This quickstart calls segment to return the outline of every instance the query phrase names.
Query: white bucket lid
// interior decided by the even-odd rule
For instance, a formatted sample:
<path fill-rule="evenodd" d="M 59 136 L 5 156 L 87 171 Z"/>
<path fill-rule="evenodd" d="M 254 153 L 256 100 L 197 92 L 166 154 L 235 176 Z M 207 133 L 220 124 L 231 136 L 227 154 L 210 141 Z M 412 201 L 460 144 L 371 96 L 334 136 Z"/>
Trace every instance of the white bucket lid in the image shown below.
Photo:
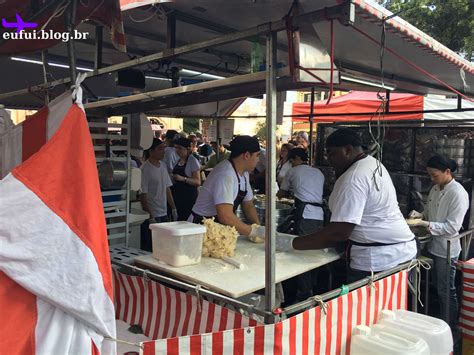
<path fill-rule="evenodd" d="M 165 233 L 169 235 L 180 236 L 190 235 L 197 234 L 206 233 L 206 227 L 202 225 L 190 222 L 184 221 L 178 221 L 174 222 L 170 222 L 158 223 L 150 224 L 149 228 L 153 231 Z"/>

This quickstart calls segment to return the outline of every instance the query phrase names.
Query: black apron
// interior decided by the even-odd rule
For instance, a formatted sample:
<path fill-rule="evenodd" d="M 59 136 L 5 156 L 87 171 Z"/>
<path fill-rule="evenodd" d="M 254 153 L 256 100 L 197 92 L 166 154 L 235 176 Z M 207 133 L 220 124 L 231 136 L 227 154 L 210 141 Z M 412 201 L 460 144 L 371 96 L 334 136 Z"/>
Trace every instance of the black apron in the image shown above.
<path fill-rule="evenodd" d="M 378 242 L 364 243 L 350 240 L 350 238 L 347 242 L 346 252 L 346 256 L 347 266 L 349 267 L 351 251 L 352 246 L 354 245 L 364 247 L 373 247 L 386 246 L 400 244 L 409 242 L 415 240 L 415 238 L 412 239 L 407 241 L 396 242 L 390 243 L 382 243 Z M 367 154 L 363 153 L 360 153 L 354 160 L 344 171 L 341 175 L 345 173 L 354 163 L 367 157 Z"/>
<path fill-rule="evenodd" d="M 295 230 L 298 231 L 299 229 L 299 225 L 303 217 L 304 210 L 307 205 L 315 206 L 323 208 L 323 204 L 321 203 L 305 202 L 295 197 L 295 201 L 293 213 L 293 217 L 295 226 Z M 324 208 L 323 211 L 324 213 Z"/>
<path fill-rule="evenodd" d="M 171 189 L 178 214 L 178 221 L 186 221 L 191 213 L 192 207 L 193 207 L 198 195 L 198 190 L 196 186 L 190 185 L 183 181 L 175 181 L 175 182 Z M 185 173 L 185 169 L 187 164 L 187 160 L 183 166 L 179 165 L 179 162 L 176 164 L 171 174 L 176 174 L 188 178 L 188 177 Z"/>
<path fill-rule="evenodd" d="M 236 197 L 233 203 L 233 212 L 235 213 L 237 209 L 243 201 L 245 197 L 247 194 L 247 182 L 245 177 L 244 175 L 245 186 L 245 190 L 241 190 L 240 183 L 240 178 L 233 162 L 230 158 L 229 161 L 231 164 L 233 168 L 237 178 L 238 182 L 238 192 Z M 191 212 L 193 216 L 193 223 L 199 224 L 202 223 L 203 219 L 206 218 L 210 218 L 214 217 L 217 222 L 218 222 L 218 220 L 217 216 L 202 216 L 198 214 L 193 211 L 191 211 Z"/>

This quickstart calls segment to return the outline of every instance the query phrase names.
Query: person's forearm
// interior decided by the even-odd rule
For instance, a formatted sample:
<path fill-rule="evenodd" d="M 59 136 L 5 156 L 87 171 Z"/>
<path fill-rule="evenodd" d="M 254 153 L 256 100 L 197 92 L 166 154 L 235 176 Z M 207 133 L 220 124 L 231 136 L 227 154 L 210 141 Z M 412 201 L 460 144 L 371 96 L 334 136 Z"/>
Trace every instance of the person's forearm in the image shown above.
<path fill-rule="evenodd" d="M 218 215 L 219 224 L 220 223 L 225 225 L 234 226 L 241 235 L 244 235 L 249 236 L 252 230 L 251 226 L 244 223 L 234 214 L 233 213 L 228 215 L 222 215 L 224 216 Z"/>
<path fill-rule="evenodd" d="M 176 209 L 176 204 L 175 206 L 174 200 L 170 189 L 169 186 L 166 190 L 167 200 L 168 203 L 172 209 Z"/>
<path fill-rule="evenodd" d="M 192 186 L 196 186 L 196 187 L 200 186 L 201 182 L 200 184 L 200 179 L 196 178 L 188 178 L 190 177 L 186 178 L 185 183 L 190 185 Z"/>
<path fill-rule="evenodd" d="M 277 198 L 282 198 L 287 197 L 289 196 L 289 192 L 281 189 L 277 192 Z"/>
<path fill-rule="evenodd" d="M 241 207 L 248 222 L 250 222 L 250 224 L 260 224 L 260 221 L 255 207 L 253 206 L 249 206 L 244 203 L 241 206 Z"/>
<path fill-rule="evenodd" d="M 338 245 L 343 242 L 348 240 L 350 235 L 350 230 L 342 230 L 337 226 L 330 224 L 330 225 L 314 233 L 305 236 L 299 237 L 294 239 L 293 244 L 294 249 L 299 250 L 324 249 L 325 248 L 334 247 Z"/>
<path fill-rule="evenodd" d="M 326 235 L 305 235 L 307 236 L 298 237 L 293 240 L 293 246 L 295 250 L 311 250 L 328 248 L 337 246 L 341 242 L 338 242 Z"/>
<path fill-rule="evenodd" d="M 141 205 L 143 210 L 149 213 L 150 213 L 150 211 L 146 196 L 146 194 L 142 194 L 140 195 L 140 199 Z"/>

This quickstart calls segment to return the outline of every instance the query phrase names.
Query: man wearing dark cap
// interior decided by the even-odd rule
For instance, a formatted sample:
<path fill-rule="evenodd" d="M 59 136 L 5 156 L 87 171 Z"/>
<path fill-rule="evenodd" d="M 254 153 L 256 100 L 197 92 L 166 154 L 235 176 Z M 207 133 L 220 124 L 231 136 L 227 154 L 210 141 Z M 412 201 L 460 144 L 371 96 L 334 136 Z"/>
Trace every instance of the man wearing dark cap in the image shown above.
<path fill-rule="evenodd" d="M 215 217 L 219 223 L 235 227 L 240 234 L 248 236 L 252 239 L 264 238 L 264 226 L 252 226 L 244 223 L 236 216 L 235 212 L 240 205 L 245 215 L 248 222 L 259 225 L 259 221 L 255 207 L 253 203 L 253 194 L 249 180 L 249 172 L 253 171 L 259 160 L 260 146 L 257 139 L 249 136 L 236 136 L 230 143 L 231 154 L 229 159 L 221 162 L 211 172 L 201 188 L 196 202 L 192 210 L 192 214 L 188 220 L 197 223 L 201 222 L 203 218 Z"/>
<path fill-rule="evenodd" d="M 401 263 L 412 260 L 416 255 L 416 245 L 414 236 L 406 223 L 398 205 L 395 189 L 388 172 L 381 162 L 372 157 L 365 154 L 362 148 L 361 140 L 357 133 L 350 129 L 339 129 L 330 135 L 326 141 L 326 151 L 329 164 L 334 168 L 337 179 L 329 200 L 329 206 L 332 213 L 329 225 L 315 233 L 297 238 L 287 237 L 277 238 L 277 249 L 286 251 L 297 250 L 318 249 L 335 246 L 339 243 L 349 241 L 348 256 L 350 263 L 348 281 L 352 282 L 370 275 L 371 271 L 378 272 L 392 268 Z"/>

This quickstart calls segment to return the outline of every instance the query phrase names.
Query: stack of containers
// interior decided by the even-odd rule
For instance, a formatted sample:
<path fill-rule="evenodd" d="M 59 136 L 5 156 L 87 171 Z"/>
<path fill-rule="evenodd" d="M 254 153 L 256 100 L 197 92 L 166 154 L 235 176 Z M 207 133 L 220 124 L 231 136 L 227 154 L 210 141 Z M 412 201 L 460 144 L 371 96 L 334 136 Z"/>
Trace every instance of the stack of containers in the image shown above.
<path fill-rule="evenodd" d="M 373 355 L 377 354 L 394 355 L 422 355 L 426 354 L 437 355 L 449 355 L 453 353 L 453 340 L 450 328 L 447 323 L 442 320 L 413 312 L 402 310 L 384 310 L 380 313 L 378 322 L 370 327 L 362 326 L 357 326 L 351 339 L 351 355 Z"/>
<path fill-rule="evenodd" d="M 463 354 L 474 354 L 474 259 L 470 259 L 462 264 L 463 268 L 463 281 L 462 304 L 460 315 L 459 324 L 463 338 Z"/>
<path fill-rule="evenodd" d="M 425 340 L 430 350 L 430 355 L 448 355 L 453 353 L 453 339 L 450 327 L 446 322 L 440 319 L 405 310 L 384 310 L 380 313 L 377 325 L 385 326 L 387 331 L 402 331 Z"/>

